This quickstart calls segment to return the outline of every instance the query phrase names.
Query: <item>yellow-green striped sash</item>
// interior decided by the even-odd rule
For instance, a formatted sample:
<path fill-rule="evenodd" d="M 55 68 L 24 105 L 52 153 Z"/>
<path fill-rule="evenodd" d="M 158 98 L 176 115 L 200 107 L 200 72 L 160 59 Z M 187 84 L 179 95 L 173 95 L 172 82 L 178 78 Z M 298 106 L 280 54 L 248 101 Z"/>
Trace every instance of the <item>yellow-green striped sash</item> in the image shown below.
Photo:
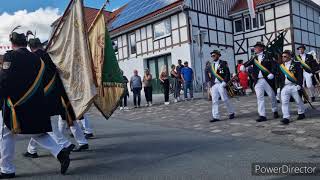
<path fill-rule="evenodd" d="M 262 65 L 256 58 L 254 61 L 254 63 L 260 70 L 269 75 L 270 74 L 271 74 L 269 70 Z"/>
<path fill-rule="evenodd" d="M 214 78 L 216 78 L 221 82 L 225 80 L 219 75 L 215 69 L 214 64 L 212 64 L 211 69 L 212 74 L 216 77 Z"/>
<path fill-rule="evenodd" d="M 294 76 L 294 74 L 285 67 L 284 64 L 281 64 L 280 67 L 281 70 L 291 82 L 296 83 L 298 82 L 297 78 Z"/>
<path fill-rule="evenodd" d="M 300 62 L 304 69 L 305 69 L 309 71 L 311 71 L 311 70 L 310 66 L 303 61 L 299 55 L 296 56 L 296 57 L 299 62 Z"/>

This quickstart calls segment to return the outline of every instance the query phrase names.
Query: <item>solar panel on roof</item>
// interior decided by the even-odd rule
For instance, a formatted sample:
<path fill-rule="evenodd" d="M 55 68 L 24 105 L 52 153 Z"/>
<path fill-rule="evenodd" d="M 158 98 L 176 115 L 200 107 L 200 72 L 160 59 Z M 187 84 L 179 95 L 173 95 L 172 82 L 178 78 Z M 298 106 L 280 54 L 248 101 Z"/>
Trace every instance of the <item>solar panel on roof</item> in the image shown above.
<path fill-rule="evenodd" d="M 133 21 L 149 14 L 160 9 L 169 5 L 177 1 L 178 0 L 131 0 L 118 16 L 111 24 L 110 30 L 112 30 L 124 25 Z"/>

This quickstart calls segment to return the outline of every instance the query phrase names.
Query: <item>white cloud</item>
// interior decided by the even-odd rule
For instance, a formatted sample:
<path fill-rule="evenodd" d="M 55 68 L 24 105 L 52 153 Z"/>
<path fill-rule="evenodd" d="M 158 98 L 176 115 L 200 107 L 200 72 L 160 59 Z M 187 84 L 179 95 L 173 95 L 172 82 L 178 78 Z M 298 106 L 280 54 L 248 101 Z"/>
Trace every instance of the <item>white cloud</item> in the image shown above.
<path fill-rule="evenodd" d="M 0 29 L 0 46 L 3 45 L 10 45 L 9 39 L 9 35 L 13 28 L 19 25 L 22 27 L 16 31 L 20 33 L 22 32 L 26 33 L 27 30 L 31 30 L 32 32 L 36 31 L 36 36 L 41 39 L 41 41 L 49 40 L 48 39 L 51 31 L 51 27 L 50 25 L 60 16 L 58 8 L 54 8 L 48 7 L 44 9 L 42 8 L 41 8 L 33 12 L 29 12 L 26 10 L 20 10 L 14 13 L 15 14 L 10 14 L 6 13 L 0 14 L 0 20 L 1 24 Z M 4 54 L 4 50 L 0 49 L 0 54 Z"/>
<path fill-rule="evenodd" d="M 117 7 L 111 10 L 113 11 L 110 12 L 113 12 L 119 9 L 121 7 Z"/>
<path fill-rule="evenodd" d="M 320 5 L 320 0 L 313 0 L 316 4 Z"/>

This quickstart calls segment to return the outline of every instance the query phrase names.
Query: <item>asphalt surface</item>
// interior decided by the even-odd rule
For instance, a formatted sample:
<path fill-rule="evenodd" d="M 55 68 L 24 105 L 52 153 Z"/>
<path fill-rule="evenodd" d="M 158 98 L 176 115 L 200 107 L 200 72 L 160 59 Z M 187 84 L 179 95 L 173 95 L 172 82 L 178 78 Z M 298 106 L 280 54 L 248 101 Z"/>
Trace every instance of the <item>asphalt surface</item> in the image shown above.
<path fill-rule="evenodd" d="M 169 180 L 201 179 L 216 180 L 224 179 L 229 180 L 272 179 L 279 180 L 302 179 L 302 177 L 256 176 L 251 176 L 251 163 L 256 162 L 318 162 L 320 157 L 320 153 L 307 149 L 299 148 L 287 145 L 282 145 L 259 141 L 252 138 L 236 137 L 230 136 L 177 128 L 173 128 L 136 121 L 130 121 L 116 117 L 108 121 L 103 120 L 97 113 L 91 113 L 91 118 L 95 131 L 96 138 L 89 140 L 90 146 L 90 150 L 78 153 L 72 153 L 71 157 L 72 161 L 68 173 L 64 176 L 59 174 L 59 163 L 46 151 L 42 149 L 39 152 L 40 157 L 36 159 L 25 159 L 21 154 L 26 150 L 28 138 L 18 138 L 15 163 L 17 167 L 17 179 L 118 179 L 133 179 L 140 180 L 147 179 L 156 180 L 160 179 Z M 319 177 L 303 177 L 305 179 L 319 179 Z"/>

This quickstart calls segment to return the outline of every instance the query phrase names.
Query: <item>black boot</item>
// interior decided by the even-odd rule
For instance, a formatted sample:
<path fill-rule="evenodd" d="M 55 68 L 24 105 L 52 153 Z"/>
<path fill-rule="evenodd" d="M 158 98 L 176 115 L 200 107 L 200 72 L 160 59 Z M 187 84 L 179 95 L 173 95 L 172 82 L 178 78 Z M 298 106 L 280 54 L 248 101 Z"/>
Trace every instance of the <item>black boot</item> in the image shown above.
<path fill-rule="evenodd" d="M 260 122 L 267 121 L 266 117 L 262 116 L 261 116 L 255 121 Z"/>
<path fill-rule="evenodd" d="M 311 97 L 311 101 L 314 102 L 315 102 L 315 97 Z"/>
<path fill-rule="evenodd" d="M 69 154 L 73 151 L 76 146 L 73 144 L 71 144 L 66 148 L 69 153 Z"/>
<path fill-rule="evenodd" d="M 285 118 L 281 120 L 282 123 L 286 125 L 290 123 L 290 120 L 286 118 Z"/>
<path fill-rule="evenodd" d="M 94 138 L 94 137 L 93 133 L 84 133 L 86 139 L 90 139 Z"/>
<path fill-rule="evenodd" d="M 279 116 L 278 112 L 274 112 L 274 119 L 278 119 L 279 117 Z"/>
<path fill-rule="evenodd" d="M 305 119 L 305 114 L 298 114 L 298 116 L 297 120 L 300 120 Z"/>
<path fill-rule="evenodd" d="M 11 173 L 7 174 L 5 173 L 1 173 L 0 175 L 0 179 L 10 179 L 15 178 L 15 173 Z"/>
<path fill-rule="evenodd" d="M 235 113 L 233 113 L 229 115 L 229 119 L 234 119 L 235 117 Z"/>
<path fill-rule="evenodd" d="M 214 122 L 221 121 L 219 119 L 214 118 L 209 122 Z"/>
<path fill-rule="evenodd" d="M 67 171 L 70 164 L 70 162 L 69 153 L 67 149 L 62 149 L 58 155 L 57 158 L 59 161 L 61 165 L 61 174 L 65 174 Z"/>
<path fill-rule="evenodd" d="M 38 158 L 39 157 L 37 153 L 31 154 L 33 153 L 26 152 L 22 154 L 24 155 L 22 156 L 29 158 Z"/>
<path fill-rule="evenodd" d="M 72 151 L 75 152 L 82 152 L 80 151 L 88 150 L 89 149 L 89 145 L 87 144 L 83 144 L 85 145 L 81 145 L 76 149 Z"/>

